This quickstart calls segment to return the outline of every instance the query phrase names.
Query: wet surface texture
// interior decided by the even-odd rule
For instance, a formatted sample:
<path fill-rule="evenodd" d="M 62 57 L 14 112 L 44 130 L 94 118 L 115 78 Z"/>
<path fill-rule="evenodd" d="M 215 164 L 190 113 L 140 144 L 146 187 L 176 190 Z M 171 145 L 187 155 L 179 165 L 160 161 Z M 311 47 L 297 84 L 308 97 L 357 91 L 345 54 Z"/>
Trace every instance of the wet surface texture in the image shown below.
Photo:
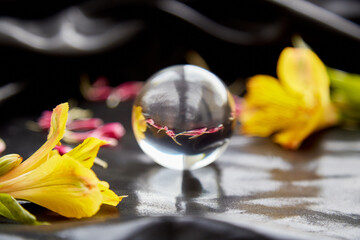
<path fill-rule="evenodd" d="M 40 207 L 30 204 L 24 205 L 41 220 L 47 220 L 53 224 L 49 226 L 27 226 L 8 223 L 4 219 L 0 227 L 0 238 L 10 236 L 14 239 L 176 239 L 344 239 L 360 239 L 360 132 L 337 129 L 330 129 L 311 136 L 299 151 L 290 151 L 282 149 L 268 139 L 248 138 L 238 135 L 232 137 L 229 147 L 219 160 L 202 169 L 182 172 L 161 167 L 144 154 L 137 145 L 130 127 L 131 103 L 124 103 L 116 110 L 106 109 L 103 104 L 83 104 L 83 107 L 94 109 L 94 116 L 103 117 L 105 121 L 121 121 L 128 131 L 117 148 L 102 149 L 99 156 L 108 162 L 110 168 L 93 167 L 99 178 L 108 181 L 114 192 L 130 196 L 122 201 L 117 208 L 103 207 L 95 217 L 89 219 L 77 220 L 66 219 Z M 31 132 L 24 127 L 28 118 L 22 118 L 0 126 L 0 135 L 9 145 L 6 153 L 17 152 L 25 158 L 34 151 L 45 141 L 46 134 Z"/>

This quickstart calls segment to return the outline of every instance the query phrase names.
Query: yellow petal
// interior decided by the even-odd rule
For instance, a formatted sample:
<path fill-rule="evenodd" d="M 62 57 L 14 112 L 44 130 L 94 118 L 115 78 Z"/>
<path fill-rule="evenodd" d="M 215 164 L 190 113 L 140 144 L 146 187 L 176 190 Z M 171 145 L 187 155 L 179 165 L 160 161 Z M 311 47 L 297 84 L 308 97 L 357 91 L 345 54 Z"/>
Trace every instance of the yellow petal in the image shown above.
<path fill-rule="evenodd" d="M 284 130 L 274 135 L 274 141 L 279 144 L 288 149 L 297 149 L 300 145 L 304 139 L 314 132 L 316 130 L 317 130 L 322 119 L 322 113 L 321 111 L 317 111 L 312 114 L 308 121 L 307 121 L 302 124 L 298 124 Z"/>
<path fill-rule="evenodd" d="M 302 100 L 286 92 L 277 79 L 266 75 L 257 75 L 249 80 L 247 84 L 247 94 L 245 97 L 244 108 L 242 113 L 240 116 L 240 120 L 242 124 L 241 129 L 242 133 L 250 135 L 265 137 L 297 123 L 308 116 L 299 116 L 299 111 L 304 108 Z"/>
<path fill-rule="evenodd" d="M 55 154 L 37 168 L 18 177 L 1 183 L 0 192 L 8 193 L 18 199 L 24 199 L 35 203 L 67 217 L 79 218 L 92 216 L 99 210 L 103 197 L 98 185 L 100 182 L 93 171 L 85 167 L 79 162 L 65 155 L 62 156 Z"/>
<path fill-rule="evenodd" d="M 102 194 L 103 200 L 102 198 L 102 203 L 105 204 L 113 206 L 119 205 L 118 204 L 125 196 L 120 196 L 116 195 L 113 191 L 109 189 L 109 185 L 107 182 L 103 181 L 101 181 L 98 186 Z"/>
<path fill-rule="evenodd" d="M 315 53 L 309 49 L 303 48 L 292 48 L 288 47 L 283 50 L 279 58 L 277 68 L 277 74 L 281 83 L 286 89 L 290 93 L 297 95 L 303 98 L 307 105 L 307 106 L 312 107 L 320 102 L 321 106 L 330 102 L 329 93 L 329 78 L 327 74 L 326 67 Z"/>
<path fill-rule="evenodd" d="M 107 142 L 99 139 L 97 138 L 90 137 L 86 139 L 85 139 L 82 144 L 79 145 L 67 153 L 65 154 L 68 156 L 78 161 L 84 166 L 88 168 L 91 168 L 98 153 L 100 147 L 106 144 L 107 144 Z"/>
<path fill-rule="evenodd" d="M 50 131 L 48 135 L 48 140 L 32 155 L 15 169 L 4 175 L 0 177 L 0 181 L 7 180 L 5 179 L 13 178 L 31 170 L 35 169 L 43 163 L 48 157 L 48 155 L 52 150 L 59 142 L 62 138 L 65 131 L 68 112 L 69 107 L 67 103 L 64 103 L 59 105 L 54 109 L 52 114 Z"/>

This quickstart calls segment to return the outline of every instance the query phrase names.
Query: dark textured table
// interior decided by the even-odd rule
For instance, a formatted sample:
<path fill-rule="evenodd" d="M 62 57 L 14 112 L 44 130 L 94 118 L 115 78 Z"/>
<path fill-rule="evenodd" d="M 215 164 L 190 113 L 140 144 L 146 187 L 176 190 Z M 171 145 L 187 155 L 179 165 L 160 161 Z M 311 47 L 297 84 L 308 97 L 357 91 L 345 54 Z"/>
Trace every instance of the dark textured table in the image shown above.
<path fill-rule="evenodd" d="M 25 204 L 26 207 L 40 219 L 53 223 L 48 226 L 28 226 L 8 223 L 5 219 L 0 226 L 0 239 L 159 239 L 316 239 L 360 239 L 360 132 L 343 130 L 338 128 L 330 129 L 311 136 L 298 151 L 290 151 L 282 149 L 268 139 L 248 138 L 238 135 L 233 136 L 229 148 L 215 163 L 199 170 L 182 172 L 163 168 L 155 163 L 140 150 L 133 136 L 130 125 L 131 102 L 121 104 L 116 110 L 106 108 L 104 103 L 82 103 L 81 107 L 93 109 L 95 116 L 103 118 L 106 122 L 119 121 L 127 128 L 127 134 L 116 148 L 102 148 L 98 155 L 109 163 L 109 168 L 93 167 L 99 178 L 108 181 L 115 193 L 129 195 L 116 207 L 102 207 L 98 214 L 92 218 L 79 220 L 67 219 L 33 204 Z M 0 128 L 0 136 L 9 144 L 6 153 L 17 152 L 25 158 L 37 149 L 46 139 L 46 134 L 28 131 L 25 125 L 28 120 L 36 120 L 35 116 L 26 116 L 2 124 Z"/>

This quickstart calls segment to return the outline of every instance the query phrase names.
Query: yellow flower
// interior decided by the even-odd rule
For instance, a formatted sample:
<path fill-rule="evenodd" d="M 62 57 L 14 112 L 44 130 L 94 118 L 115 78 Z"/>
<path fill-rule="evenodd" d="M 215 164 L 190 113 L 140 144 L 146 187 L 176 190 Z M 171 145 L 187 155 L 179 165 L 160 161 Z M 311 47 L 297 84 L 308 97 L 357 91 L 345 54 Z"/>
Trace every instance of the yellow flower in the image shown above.
<path fill-rule="evenodd" d="M 132 115 L 132 119 L 133 131 L 135 136 L 138 141 L 144 139 L 145 137 L 144 132 L 146 131 L 147 127 L 146 120 L 143 114 L 142 113 L 142 107 L 140 106 L 134 106 L 133 108 Z"/>
<path fill-rule="evenodd" d="M 107 142 L 94 138 L 88 138 L 83 143 L 64 155 L 60 155 L 57 150 L 52 150 L 61 139 L 65 131 L 68 109 L 68 103 L 57 105 L 53 112 L 50 131 L 46 142 L 31 156 L 25 161 L 0 177 L 0 192 L 9 194 L 15 198 L 27 200 L 35 203 L 47 208 L 64 216 L 75 218 L 89 217 L 95 214 L 99 209 L 102 204 L 116 205 L 122 200 L 122 196 L 117 196 L 114 192 L 110 190 L 107 182 L 100 181 L 91 169 L 92 165 L 100 147 Z"/>
<path fill-rule="evenodd" d="M 288 47 L 283 50 L 279 58 L 277 68 L 277 73 L 279 80 L 267 75 L 257 75 L 251 78 L 247 84 L 247 93 L 245 97 L 243 113 L 239 116 L 242 124 L 241 130 L 243 134 L 255 136 L 266 137 L 273 134 L 274 141 L 286 148 L 293 149 L 298 148 L 302 141 L 312 133 L 317 130 L 337 124 L 339 119 L 336 110 L 330 101 L 329 90 L 329 78 L 327 74 L 325 66 L 315 53 L 308 49 L 302 48 L 292 48 Z"/>

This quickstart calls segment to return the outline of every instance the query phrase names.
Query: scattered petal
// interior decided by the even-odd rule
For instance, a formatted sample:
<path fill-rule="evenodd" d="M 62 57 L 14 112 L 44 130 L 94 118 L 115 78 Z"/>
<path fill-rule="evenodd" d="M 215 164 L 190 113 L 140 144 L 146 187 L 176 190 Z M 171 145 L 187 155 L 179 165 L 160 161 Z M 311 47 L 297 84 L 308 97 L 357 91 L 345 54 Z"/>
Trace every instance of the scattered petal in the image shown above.
<path fill-rule="evenodd" d="M 121 124 L 117 122 L 104 124 L 102 120 L 98 118 L 87 118 L 92 115 L 90 111 L 85 109 L 77 108 L 72 108 L 69 112 L 68 117 L 68 121 L 66 127 L 66 132 L 64 137 L 64 141 L 68 143 L 79 143 L 83 141 L 89 137 L 96 137 L 101 139 L 107 141 L 109 146 L 115 146 L 118 144 L 118 140 L 122 138 L 125 134 L 125 129 Z M 41 129 L 45 130 L 49 129 L 51 121 L 51 111 L 44 111 L 38 121 L 38 123 Z M 61 151 L 63 149 L 57 149 Z"/>
<path fill-rule="evenodd" d="M 103 121 L 101 119 L 97 118 L 90 118 L 88 119 L 80 119 L 72 121 L 68 123 L 67 128 L 69 130 L 90 130 L 95 129 L 99 127 L 103 124 Z"/>
<path fill-rule="evenodd" d="M 63 145 L 58 145 L 54 147 L 55 148 L 53 149 L 58 151 L 60 155 L 63 155 L 68 152 L 72 150 L 73 149 L 69 146 L 65 145 L 61 144 Z"/>
<path fill-rule="evenodd" d="M 48 130 L 50 128 L 51 122 L 51 118 L 52 112 L 50 111 L 43 111 L 39 119 L 38 120 L 38 124 L 40 128 L 44 130 Z"/>
<path fill-rule="evenodd" d="M 83 95 L 87 100 L 92 101 L 106 101 L 108 106 L 112 108 L 116 107 L 120 102 L 133 99 L 136 97 L 143 85 L 143 82 L 133 81 L 126 82 L 121 84 L 116 87 L 110 87 L 108 81 L 105 77 L 100 77 L 91 85 L 88 78 L 82 78 L 81 82 L 80 89 Z"/>
<path fill-rule="evenodd" d="M 129 100 L 134 99 L 140 91 L 143 85 L 143 82 L 131 81 L 130 82 L 126 82 L 119 85 L 113 89 L 111 93 L 107 99 L 107 103 L 108 107 L 113 108 L 114 108 L 121 102 Z"/>
<path fill-rule="evenodd" d="M 6 145 L 3 139 L 0 138 L 0 154 L 5 151 L 6 147 Z"/>
<path fill-rule="evenodd" d="M 64 138 L 65 141 L 69 143 L 77 143 L 81 142 L 87 138 L 91 137 L 95 137 L 103 140 L 108 142 L 107 145 L 114 146 L 116 146 L 118 142 L 118 139 L 122 138 L 125 134 L 125 130 L 123 126 L 119 123 L 114 122 L 116 123 L 109 123 L 101 126 L 93 130 L 83 132 L 67 131 L 66 132 Z"/>
<path fill-rule="evenodd" d="M 82 79 L 80 87 L 81 91 L 86 99 L 90 101 L 105 101 L 108 97 L 112 91 L 112 87 L 108 86 L 108 81 L 105 77 L 101 77 L 97 79 L 93 85 L 92 86 L 88 80 L 89 79 Z"/>

